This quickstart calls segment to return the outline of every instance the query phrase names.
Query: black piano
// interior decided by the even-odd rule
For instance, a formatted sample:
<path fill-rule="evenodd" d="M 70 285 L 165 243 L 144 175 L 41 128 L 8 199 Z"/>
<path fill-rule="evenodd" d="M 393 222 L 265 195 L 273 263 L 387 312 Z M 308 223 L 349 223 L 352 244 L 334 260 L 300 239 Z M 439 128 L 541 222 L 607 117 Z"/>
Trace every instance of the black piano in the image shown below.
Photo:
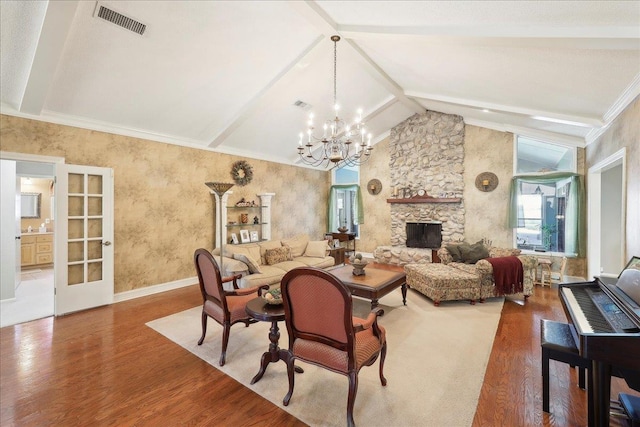
<path fill-rule="evenodd" d="M 629 263 L 618 278 L 598 278 L 589 282 L 565 284 L 559 284 L 559 296 L 568 319 L 573 326 L 574 337 L 581 356 L 592 361 L 591 378 L 592 390 L 589 388 L 590 403 L 589 426 L 608 427 L 609 421 L 611 382 L 611 375 L 623 377 L 631 388 L 640 391 L 640 270 L 636 268 L 629 268 Z"/>

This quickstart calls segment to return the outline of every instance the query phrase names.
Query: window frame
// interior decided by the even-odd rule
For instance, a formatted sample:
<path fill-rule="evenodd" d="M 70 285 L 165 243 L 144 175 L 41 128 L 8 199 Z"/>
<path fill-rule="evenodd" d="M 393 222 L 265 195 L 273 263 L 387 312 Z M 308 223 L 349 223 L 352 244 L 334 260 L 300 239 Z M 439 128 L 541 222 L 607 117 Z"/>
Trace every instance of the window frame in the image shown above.
<path fill-rule="evenodd" d="M 542 139 L 538 137 L 532 137 L 521 134 L 514 134 L 513 145 L 513 179 L 517 179 L 520 177 L 528 177 L 537 176 L 541 178 L 561 173 L 568 173 L 577 174 L 578 165 L 577 152 L 577 148 L 575 145 Z M 535 141 L 539 143 L 559 146 L 571 150 L 573 155 L 570 170 L 539 172 L 532 172 L 518 173 L 518 143 L 520 137 Z M 571 257 L 580 256 L 579 244 L 575 252 L 565 252 L 551 251 L 539 252 L 534 249 L 521 249 L 522 253 L 529 254 L 537 254 L 541 253 L 549 255 L 555 255 Z M 512 243 L 514 248 L 518 248 L 518 236 L 517 227 L 511 228 L 512 232 Z M 517 217 L 516 223 L 526 218 Z M 554 198 L 556 204 L 559 202 L 557 194 Z M 585 208 L 579 206 L 578 211 Z M 561 177 L 558 182 L 561 182 Z M 564 233 L 567 233 L 565 228 Z"/>
<path fill-rule="evenodd" d="M 334 186 L 354 186 L 358 187 L 358 191 L 361 191 L 360 186 L 360 169 L 358 165 L 353 167 L 335 168 L 331 170 L 331 184 L 329 198 L 331 198 L 331 191 Z M 355 182 L 340 182 L 338 185 L 336 178 L 336 173 L 344 168 L 355 172 L 356 176 Z M 349 230 L 350 233 L 355 231 L 356 237 L 359 241 L 360 237 L 361 229 L 357 216 L 357 199 L 358 195 L 356 190 L 348 190 L 354 192 L 351 203 L 352 214 L 355 207 L 356 211 L 356 217 L 354 220 L 355 230 Z M 338 217 L 339 219 L 339 212 L 332 212 L 328 211 L 328 215 Z M 328 224 L 332 223 L 331 217 L 327 219 Z M 336 199 L 335 209 L 339 209 L 338 204 Z M 328 232 L 337 232 L 337 228 L 334 230 L 328 230 Z M 329 210 L 331 206 L 331 200 L 329 200 Z M 341 189 L 337 191 L 345 191 Z"/>

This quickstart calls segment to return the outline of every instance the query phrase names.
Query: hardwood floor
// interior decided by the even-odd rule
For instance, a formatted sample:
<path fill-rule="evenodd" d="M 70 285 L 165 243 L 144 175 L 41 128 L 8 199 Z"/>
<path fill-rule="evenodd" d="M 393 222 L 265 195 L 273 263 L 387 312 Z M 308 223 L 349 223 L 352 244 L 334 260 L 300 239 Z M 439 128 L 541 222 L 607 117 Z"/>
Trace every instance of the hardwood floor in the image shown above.
<path fill-rule="evenodd" d="M 202 302 L 196 285 L 180 289 L 53 319 L 49 318 L 0 329 L 0 425 L 205 425 L 228 426 L 301 426 L 305 424 L 146 326 L 146 322 L 196 306 Z M 542 413 L 539 332 L 539 318 L 566 320 L 555 290 L 536 287 L 535 293 L 524 306 L 518 299 L 509 299 L 505 303 L 481 393 L 473 426 L 571 426 L 586 425 L 586 392 L 577 388 L 577 371 L 557 362 L 551 363 L 551 414 Z M 612 387 L 614 396 L 621 390 L 628 390 L 620 380 L 614 380 Z M 409 300 L 423 296 L 409 290 Z"/>

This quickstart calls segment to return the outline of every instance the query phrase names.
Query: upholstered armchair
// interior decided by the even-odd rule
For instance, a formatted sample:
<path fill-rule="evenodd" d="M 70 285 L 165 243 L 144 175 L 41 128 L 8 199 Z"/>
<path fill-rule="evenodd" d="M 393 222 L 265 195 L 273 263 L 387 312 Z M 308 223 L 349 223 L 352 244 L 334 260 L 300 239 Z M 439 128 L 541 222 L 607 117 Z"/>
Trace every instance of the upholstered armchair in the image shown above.
<path fill-rule="evenodd" d="M 387 384 L 383 372 L 386 349 L 385 329 L 378 325 L 377 317 L 383 315 L 383 310 L 379 308 L 372 310 L 366 319 L 353 317 L 351 293 L 341 281 L 326 271 L 310 267 L 292 269 L 282 278 L 281 286 L 285 315 L 285 320 L 289 337 L 289 351 L 292 356 L 287 362 L 289 390 L 283 401 L 285 407 L 289 404 L 294 388 L 294 363 L 297 359 L 349 377 L 349 388 L 347 406 L 347 426 L 355 426 L 353 412 L 358 385 L 358 372 L 362 367 L 372 365 L 380 356 L 379 375 L 382 386 Z"/>
<path fill-rule="evenodd" d="M 201 293 L 203 298 L 202 321 L 202 335 L 197 345 L 202 345 L 206 335 L 208 318 L 210 317 L 223 326 L 222 349 L 219 364 L 223 366 L 225 361 L 231 326 L 236 323 L 241 322 L 248 326 L 257 321 L 249 317 L 245 310 L 247 302 L 259 296 L 260 289 L 268 289 L 268 285 L 239 289 L 236 281 L 242 276 L 238 275 L 222 278 L 217 263 L 209 251 L 203 248 L 195 250 L 194 259 L 195 266 L 198 276 Z M 233 290 L 228 291 L 223 288 L 223 284 L 233 282 Z"/>

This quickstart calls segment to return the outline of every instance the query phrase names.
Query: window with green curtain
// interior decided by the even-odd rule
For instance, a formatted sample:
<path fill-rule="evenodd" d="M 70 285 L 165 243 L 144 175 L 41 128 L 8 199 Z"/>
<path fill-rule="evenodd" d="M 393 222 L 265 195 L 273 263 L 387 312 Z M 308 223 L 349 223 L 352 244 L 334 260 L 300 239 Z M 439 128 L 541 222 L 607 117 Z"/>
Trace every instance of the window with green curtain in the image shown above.
<path fill-rule="evenodd" d="M 570 255 L 585 256 L 586 235 L 584 187 L 583 177 L 574 173 L 552 173 L 541 175 L 525 175 L 515 176 L 511 182 L 509 217 L 509 226 L 515 230 L 517 247 L 521 249 L 541 250 L 564 253 Z"/>
<path fill-rule="evenodd" d="M 364 214 L 360 186 L 355 184 L 348 184 L 344 185 L 334 185 L 330 187 L 329 202 L 327 220 L 328 221 L 327 228 L 327 232 L 337 232 L 338 228 L 343 226 L 347 227 L 349 233 L 355 233 L 359 237 L 359 225 L 364 223 Z"/>

